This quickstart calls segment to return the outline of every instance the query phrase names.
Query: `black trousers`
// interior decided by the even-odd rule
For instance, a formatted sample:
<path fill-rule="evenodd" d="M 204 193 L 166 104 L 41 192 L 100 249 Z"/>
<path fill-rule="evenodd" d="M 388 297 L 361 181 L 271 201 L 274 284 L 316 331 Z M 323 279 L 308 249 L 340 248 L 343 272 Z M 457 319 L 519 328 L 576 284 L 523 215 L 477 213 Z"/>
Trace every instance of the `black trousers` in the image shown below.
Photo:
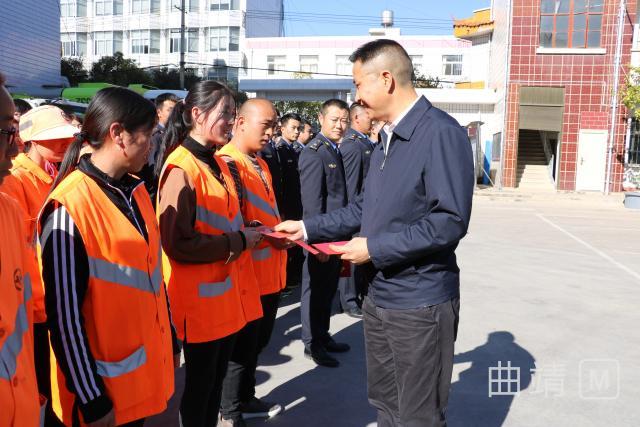
<path fill-rule="evenodd" d="M 259 354 L 265 348 L 269 341 L 274 327 L 277 312 L 280 292 L 261 296 L 261 300 L 263 312 L 263 317 L 248 323 L 237 335 L 233 351 L 229 361 L 227 372 L 223 383 L 222 396 L 220 412 L 225 419 L 239 420 L 241 416 L 241 404 L 250 401 L 255 395 L 255 376 Z"/>
<path fill-rule="evenodd" d="M 361 304 L 359 297 L 357 286 L 355 279 L 353 270 L 351 275 L 349 278 L 343 277 L 339 277 L 339 286 L 340 299 L 341 307 L 343 311 L 353 310 L 359 308 Z M 351 268 L 355 267 L 352 264 Z"/>
<path fill-rule="evenodd" d="M 363 304 L 365 342 L 367 366 L 367 384 L 369 401 L 378 411 L 377 421 L 379 427 L 446 427 L 446 410 L 451 380 L 455 341 L 459 316 L 459 297 L 440 304 L 414 309 L 402 310 L 386 309 L 375 306 L 367 296 Z"/>
<path fill-rule="evenodd" d="M 50 367 L 50 350 L 48 334 L 48 328 L 46 323 L 34 323 L 34 361 L 38 388 L 38 392 L 47 399 L 47 403 L 44 414 L 45 416 L 44 423 L 45 427 L 59 427 L 64 425 L 57 417 L 52 409 L 52 405 Z"/>
<path fill-rule="evenodd" d="M 301 291 L 301 310 L 302 340 L 306 348 L 318 345 L 323 345 L 330 337 L 329 332 L 332 301 L 337 290 L 341 264 L 341 260 L 334 255 L 325 263 L 318 261 L 316 257 L 310 254 L 306 258 Z"/>
<path fill-rule="evenodd" d="M 305 256 L 303 251 L 301 247 L 297 246 L 287 249 L 286 283 L 286 287 L 291 287 L 300 286 L 302 281 L 303 271 L 303 265 L 305 260 Z"/>
<path fill-rule="evenodd" d="M 226 372 L 228 363 L 237 334 L 232 335 L 213 341 L 202 343 L 191 343 L 185 342 L 183 348 L 185 360 L 185 385 L 180 407 L 182 426 L 187 427 L 207 427 L 216 426 L 221 399 L 222 385 Z"/>

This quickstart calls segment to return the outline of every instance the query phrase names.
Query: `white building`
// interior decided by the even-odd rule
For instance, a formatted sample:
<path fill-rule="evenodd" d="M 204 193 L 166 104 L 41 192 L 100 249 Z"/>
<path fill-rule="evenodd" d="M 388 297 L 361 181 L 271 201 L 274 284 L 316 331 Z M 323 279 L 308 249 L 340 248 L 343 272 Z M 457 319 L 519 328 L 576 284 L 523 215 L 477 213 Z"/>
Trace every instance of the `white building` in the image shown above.
<path fill-rule="evenodd" d="M 85 68 L 90 70 L 92 64 L 102 57 L 121 52 L 128 58 L 134 59 L 140 67 L 170 66 L 177 67 L 180 61 L 181 0 L 60 0 L 62 17 L 60 21 L 60 28 L 63 56 L 82 58 Z M 281 36 L 283 32 L 283 0 L 184 0 L 187 13 L 185 19 L 185 57 L 186 67 L 195 70 L 201 77 L 216 79 L 226 79 L 231 82 L 237 82 L 238 67 L 243 63 L 242 45 L 245 37 Z"/>
<path fill-rule="evenodd" d="M 273 100 L 300 100 L 317 101 L 335 97 L 350 101 L 353 97 L 353 88 L 349 56 L 360 46 L 381 36 L 334 36 L 308 37 L 271 37 L 246 39 L 243 52 L 247 59 L 246 68 L 240 71 L 240 89 Z M 425 77 L 437 77 L 442 83 L 442 87 L 453 87 L 455 83 L 469 81 L 485 81 L 487 77 L 488 59 L 488 50 L 467 40 L 458 39 L 453 36 L 416 36 L 389 35 L 385 37 L 395 39 L 405 48 L 413 60 L 416 71 Z"/>
<path fill-rule="evenodd" d="M 59 9 L 56 1 L 25 0 L 2 2 L 2 7 L 0 15 L 0 27 L 2 31 L 0 38 L 0 71 L 7 76 L 7 87 L 12 94 L 27 94 L 37 97 L 54 97 L 59 95 L 65 81 L 60 74 L 60 56 Z"/>

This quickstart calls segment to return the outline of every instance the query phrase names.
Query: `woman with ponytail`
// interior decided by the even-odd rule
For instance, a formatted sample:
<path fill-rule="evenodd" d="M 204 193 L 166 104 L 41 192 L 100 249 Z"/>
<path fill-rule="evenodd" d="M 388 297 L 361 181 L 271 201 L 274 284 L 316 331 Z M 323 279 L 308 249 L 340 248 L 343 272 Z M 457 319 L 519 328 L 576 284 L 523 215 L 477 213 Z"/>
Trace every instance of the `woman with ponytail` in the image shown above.
<path fill-rule="evenodd" d="M 158 211 L 164 258 L 163 266 L 174 318 L 179 338 L 184 341 L 184 352 L 186 368 L 185 388 L 180 407 L 182 425 L 186 427 L 216 426 L 221 397 L 222 384 L 237 332 L 247 323 L 262 316 L 259 290 L 249 257 L 251 249 L 261 241 L 261 235 L 254 229 L 244 227 L 234 180 L 225 162 L 214 154 L 217 149 L 227 143 L 235 118 L 235 105 L 231 91 L 224 85 L 210 80 L 195 84 L 183 101 L 174 107 L 159 153 L 159 190 Z"/>
<path fill-rule="evenodd" d="M 146 163 L 150 138 L 156 119 L 154 106 L 135 92 L 118 87 L 99 90 L 88 107 L 82 132 L 69 147 L 38 221 L 38 233 L 41 250 L 42 275 L 45 287 L 45 303 L 56 368 L 51 377 L 53 410 L 66 426 L 87 425 L 91 426 L 142 425 L 145 418 L 163 411 L 174 389 L 175 354 L 180 352 L 171 326 L 167 299 L 161 271 L 160 237 L 152 203 L 142 181 L 134 175 Z M 88 144 L 92 152 L 79 156 L 84 144 Z"/>

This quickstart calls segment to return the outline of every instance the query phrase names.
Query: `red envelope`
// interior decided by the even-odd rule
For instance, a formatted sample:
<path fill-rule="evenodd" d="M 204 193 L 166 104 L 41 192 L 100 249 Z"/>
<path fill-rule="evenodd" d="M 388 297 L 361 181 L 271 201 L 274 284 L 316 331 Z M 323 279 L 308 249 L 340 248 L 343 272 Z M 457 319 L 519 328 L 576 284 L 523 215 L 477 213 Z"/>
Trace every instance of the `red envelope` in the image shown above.
<path fill-rule="evenodd" d="M 262 235 L 281 240 L 287 240 L 291 241 L 306 250 L 311 254 L 316 255 L 319 253 L 318 250 L 307 244 L 302 240 L 298 240 L 294 241 L 290 239 L 290 235 L 286 233 L 276 232 L 266 227 L 258 230 Z"/>
<path fill-rule="evenodd" d="M 340 242 L 336 242 L 322 243 L 314 244 L 313 246 L 321 252 L 327 255 L 341 255 L 341 253 L 337 252 L 336 252 L 329 247 L 331 245 L 338 246 L 342 246 L 348 243 L 348 241 L 338 241 Z"/>

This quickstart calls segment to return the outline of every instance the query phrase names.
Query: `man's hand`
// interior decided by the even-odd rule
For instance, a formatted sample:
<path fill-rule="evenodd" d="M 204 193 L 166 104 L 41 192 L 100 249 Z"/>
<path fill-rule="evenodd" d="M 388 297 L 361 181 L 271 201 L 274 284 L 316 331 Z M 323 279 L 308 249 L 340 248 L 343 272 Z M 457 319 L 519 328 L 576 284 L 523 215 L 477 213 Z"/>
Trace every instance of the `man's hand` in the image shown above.
<path fill-rule="evenodd" d="M 367 243 L 367 238 L 360 237 L 356 237 L 346 244 L 342 246 L 330 245 L 330 249 L 341 254 L 341 259 L 352 263 L 358 265 L 370 262 L 370 258 Z"/>
<path fill-rule="evenodd" d="M 114 427 L 116 426 L 114 409 L 110 409 L 112 410 L 103 417 L 93 422 L 87 424 L 88 427 Z"/>
<path fill-rule="evenodd" d="M 293 241 L 300 240 L 304 239 L 303 225 L 303 221 L 293 221 L 289 220 L 283 222 L 279 224 L 274 227 L 274 231 L 286 233 L 290 235 L 289 239 Z"/>

